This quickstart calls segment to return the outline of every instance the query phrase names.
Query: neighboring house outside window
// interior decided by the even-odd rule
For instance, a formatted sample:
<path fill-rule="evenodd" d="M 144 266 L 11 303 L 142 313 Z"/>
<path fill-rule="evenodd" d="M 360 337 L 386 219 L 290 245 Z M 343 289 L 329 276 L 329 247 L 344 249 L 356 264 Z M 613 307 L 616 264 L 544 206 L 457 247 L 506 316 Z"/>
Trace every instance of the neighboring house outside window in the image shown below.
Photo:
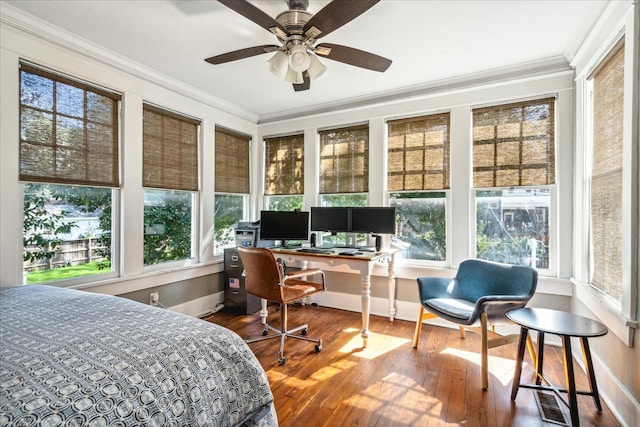
<path fill-rule="evenodd" d="M 120 183 L 119 156 L 119 110 L 120 94 L 31 64 L 20 63 L 20 181 L 24 182 L 23 255 L 25 284 L 66 280 L 70 284 L 90 280 L 87 276 L 94 276 L 96 280 L 116 276 L 117 254 L 114 250 L 118 234 L 113 225 L 113 205 Z"/>
<path fill-rule="evenodd" d="M 219 127 L 216 127 L 215 136 L 215 193 L 214 204 L 214 255 L 222 255 L 225 247 L 235 247 L 235 228 L 240 221 L 247 220 L 248 200 L 250 192 L 250 170 L 249 154 L 251 137 Z"/>

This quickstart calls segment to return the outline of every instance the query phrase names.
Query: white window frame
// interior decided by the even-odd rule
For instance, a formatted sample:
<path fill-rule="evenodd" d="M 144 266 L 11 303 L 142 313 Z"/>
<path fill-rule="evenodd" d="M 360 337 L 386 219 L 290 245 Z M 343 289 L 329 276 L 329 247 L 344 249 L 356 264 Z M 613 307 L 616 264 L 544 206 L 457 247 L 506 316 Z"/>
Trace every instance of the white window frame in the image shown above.
<path fill-rule="evenodd" d="M 558 198 L 557 184 L 542 185 L 531 187 L 519 187 L 522 188 L 543 188 L 549 190 L 549 210 L 548 215 L 549 237 L 549 243 L 548 248 L 549 252 L 548 269 L 542 269 L 538 268 L 537 270 L 541 276 L 550 277 L 556 277 L 557 273 L 557 262 L 558 230 L 559 224 L 557 212 L 559 203 Z M 472 245 L 471 252 L 473 256 L 477 256 L 477 200 L 476 193 L 484 190 L 493 191 L 507 190 L 508 187 L 477 188 L 473 187 L 471 188 L 472 206 L 471 204 L 472 213 Z"/>
<path fill-rule="evenodd" d="M 191 211 L 191 253 L 190 257 L 182 260 L 175 260 L 162 262 L 155 264 L 145 265 L 142 258 L 143 264 L 142 271 L 145 273 L 175 269 L 194 265 L 199 263 L 199 249 L 200 235 L 198 215 L 200 199 L 198 191 L 183 191 L 179 191 L 185 193 L 190 193 L 192 202 Z M 143 196 L 145 191 L 155 191 L 170 192 L 173 190 L 150 188 L 143 188 Z M 142 234 L 144 239 L 144 231 L 143 229 Z M 143 248 L 144 244 L 140 246 Z"/>
<path fill-rule="evenodd" d="M 445 255 L 445 259 L 441 261 L 431 260 L 425 260 L 409 258 L 404 258 L 396 257 L 395 262 L 399 265 L 413 267 L 447 268 L 450 266 L 452 241 L 451 236 L 451 223 L 452 219 L 451 204 L 451 189 L 443 189 L 440 190 L 403 191 L 404 192 L 414 192 L 418 193 L 437 192 L 444 193 L 445 219 L 445 229 L 446 237 L 445 242 L 446 248 Z M 391 193 L 398 193 L 402 191 L 387 191 L 386 196 L 386 205 L 390 206 Z"/>
<path fill-rule="evenodd" d="M 213 211 L 214 215 L 213 222 L 215 227 L 215 197 L 219 195 L 225 195 L 242 197 L 243 202 L 243 206 L 242 219 L 239 221 L 248 221 L 251 204 L 251 194 L 230 193 L 222 192 L 214 192 L 213 200 L 214 202 L 214 206 Z M 214 233 L 213 244 L 213 256 L 219 259 L 222 259 L 224 252 L 225 247 L 220 248 L 220 253 L 217 252 L 218 247 L 215 240 L 215 235 Z"/>
<path fill-rule="evenodd" d="M 106 280 L 116 279 L 120 277 L 121 241 L 119 229 L 121 225 L 120 206 L 120 188 L 114 186 L 111 190 L 112 201 L 111 202 L 112 215 L 111 246 L 111 271 L 93 275 L 73 277 L 73 278 L 44 283 L 50 285 L 62 287 L 77 287 L 80 285 L 89 285 Z M 24 200 L 25 183 L 20 181 L 20 190 L 22 194 L 22 199 Z M 51 184 L 54 185 L 67 185 L 72 186 L 69 184 Z"/>
<path fill-rule="evenodd" d="M 635 331 L 639 326 L 637 309 L 639 287 L 638 266 L 640 262 L 637 254 L 639 235 L 638 207 L 640 196 L 638 195 L 639 153 L 638 144 L 640 140 L 640 109 L 638 97 L 638 65 L 634 66 L 633 62 L 637 55 L 634 51 L 638 46 L 634 46 L 633 37 L 625 37 L 625 22 L 627 31 L 633 33 L 633 15 L 629 14 L 617 31 L 604 43 L 598 47 L 588 64 L 576 78 L 576 117 L 581 126 L 576 129 L 576 188 L 574 216 L 574 275 L 571 279 L 576 288 L 576 298 L 584 304 L 618 337 L 629 347 L 633 347 Z M 593 139 L 592 129 L 593 121 L 592 85 L 587 78 L 623 36 L 625 39 L 625 58 L 623 130 L 623 174 L 622 215 L 623 231 L 622 244 L 623 268 L 621 305 L 590 284 L 590 252 L 589 247 L 591 158 Z"/>

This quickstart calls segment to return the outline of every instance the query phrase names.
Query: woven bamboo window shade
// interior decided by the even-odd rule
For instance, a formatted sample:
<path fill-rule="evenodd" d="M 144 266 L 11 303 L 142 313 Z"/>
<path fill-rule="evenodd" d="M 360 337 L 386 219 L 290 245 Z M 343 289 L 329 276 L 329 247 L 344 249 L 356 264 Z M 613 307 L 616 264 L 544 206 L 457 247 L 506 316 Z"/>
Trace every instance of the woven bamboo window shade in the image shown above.
<path fill-rule="evenodd" d="M 555 183 L 554 124 L 554 112 L 555 98 L 546 99 L 473 109 L 473 180 L 475 188 L 550 185 Z"/>
<path fill-rule="evenodd" d="M 292 135 L 265 139 L 265 195 L 297 195 L 304 194 L 304 135 Z"/>
<path fill-rule="evenodd" d="M 121 95 L 25 64 L 20 64 L 20 181 L 111 187 L 119 187 L 118 118 L 118 105 Z"/>
<path fill-rule="evenodd" d="M 622 293 L 622 207 L 623 121 L 624 79 L 624 44 L 616 47 L 612 52 L 601 64 L 593 75 L 593 145 L 591 191 L 591 239 L 593 264 L 591 284 L 620 300 Z"/>
<path fill-rule="evenodd" d="M 249 155 L 250 137 L 236 133 L 220 128 L 216 128 L 215 135 L 215 191 L 221 193 L 250 194 L 249 162 Z"/>
<path fill-rule="evenodd" d="M 149 105 L 145 104 L 143 108 L 143 187 L 177 190 L 198 191 L 198 129 L 200 122 L 196 120 Z"/>
<path fill-rule="evenodd" d="M 367 125 L 320 131 L 320 194 L 353 193 L 368 192 L 368 159 L 369 129 Z"/>
<path fill-rule="evenodd" d="M 436 190 L 449 189 L 449 171 L 450 139 L 449 135 L 450 113 L 432 115 L 391 121 L 388 122 L 388 191 L 419 190 Z"/>

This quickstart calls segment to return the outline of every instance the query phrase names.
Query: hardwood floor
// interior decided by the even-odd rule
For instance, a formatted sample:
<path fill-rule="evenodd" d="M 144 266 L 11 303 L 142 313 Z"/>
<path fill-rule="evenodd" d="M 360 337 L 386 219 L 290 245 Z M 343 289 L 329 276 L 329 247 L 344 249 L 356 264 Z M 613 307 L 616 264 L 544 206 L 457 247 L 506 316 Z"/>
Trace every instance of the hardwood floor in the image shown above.
<path fill-rule="evenodd" d="M 250 344 L 265 370 L 270 381 L 281 426 L 531 426 L 555 426 L 559 424 L 542 421 L 533 390 L 521 388 L 514 403 L 510 398 L 517 344 L 491 349 L 489 359 L 490 381 L 488 391 L 481 390 L 480 344 L 479 335 L 468 333 L 466 339 L 460 339 L 458 330 L 424 325 L 418 349 L 411 347 L 415 323 L 398 320 L 391 322 L 385 317 L 371 316 L 369 346 L 363 349 L 360 336 L 361 314 L 329 308 L 296 305 L 289 308 L 289 327 L 308 322 L 310 336 L 323 338 L 323 350 L 315 354 L 313 343 L 289 338 L 285 346 L 286 363 L 280 367 L 277 355 L 278 343 L 276 339 Z M 244 338 L 260 336 L 262 329 L 259 315 L 238 316 L 220 311 L 206 319 L 234 330 Z M 597 412 L 592 397 L 578 396 L 581 426 L 620 426 L 603 400 L 603 412 Z M 555 385 L 563 384 L 564 376 L 561 348 L 548 346 L 545 351 L 545 373 Z M 583 372 L 577 367 L 577 385 L 579 390 L 588 390 L 588 382 Z M 522 377 L 523 382 L 532 379 L 532 367 L 527 354 Z M 276 306 L 270 306 L 270 323 L 279 327 L 279 314 Z M 568 409 L 561 403 L 562 410 L 568 420 Z"/>

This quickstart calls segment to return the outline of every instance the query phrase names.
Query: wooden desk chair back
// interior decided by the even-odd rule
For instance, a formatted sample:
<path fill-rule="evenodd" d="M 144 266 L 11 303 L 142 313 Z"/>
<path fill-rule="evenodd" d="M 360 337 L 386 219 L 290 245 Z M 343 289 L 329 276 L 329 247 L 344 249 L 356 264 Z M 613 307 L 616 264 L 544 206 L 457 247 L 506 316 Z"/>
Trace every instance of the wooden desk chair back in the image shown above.
<path fill-rule="evenodd" d="M 239 247 L 238 252 L 242 260 L 245 271 L 245 283 L 246 291 L 265 300 L 280 304 L 280 329 L 275 328 L 265 322 L 261 337 L 247 340 L 248 343 L 274 338 L 280 338 L 279 361 L 281 365 L 285 363 L 286 359 L 284 355 L 284 342 L 287 337 L 301 339 L 317 343 L 315 347 L 317 353 L 323 348 L 321 339 L 307 337 L 308 324 L 304 324 L 288 330 L 287 320 L 288 316 L 288 305 L 305 298 L 311 294 L 325 290 L 324 272 L 319 269 L 310 269 L 287 272 L 282 264 L 277 261 L 271 251 L 265 248 L 249 248 Z M 321 282 L 308 280 L 311 276 L 320 275 Z M 268 335 L 269 330 L 276 334 Z M 300 330 L 301 335 L 294 334 Z"/>

